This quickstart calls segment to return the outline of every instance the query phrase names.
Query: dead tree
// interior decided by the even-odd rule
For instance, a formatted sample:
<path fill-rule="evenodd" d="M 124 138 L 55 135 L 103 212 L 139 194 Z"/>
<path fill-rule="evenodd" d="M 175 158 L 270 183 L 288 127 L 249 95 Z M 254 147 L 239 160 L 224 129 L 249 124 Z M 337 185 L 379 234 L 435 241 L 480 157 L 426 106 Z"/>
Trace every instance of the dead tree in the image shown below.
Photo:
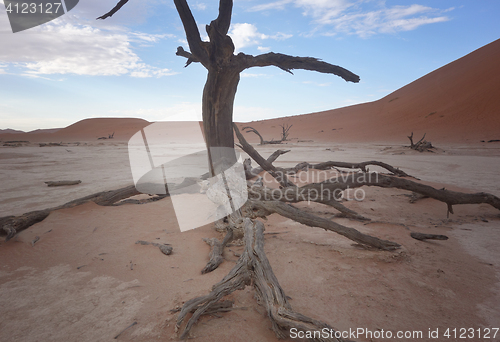
<path fill-rule="evenodd" d="M 410 148 L 417 151 L 422 152 L 426 151 L 433 152 L 435 152 L 430 149 L 434 148 L 431 143 L 425 140 L 424 139 L 426 135 L 426 133 L 424 133 L 423 137 L 416 143 L 413 142 L 413 131 L 410 136 L 408 136 L 409 139 L 411 144 Z"/>
<path fill-rule="evenodd" d="M 288 139 L 289 131 L 293 125 L 285 124 L 280 125 L 280 126 L 282 129 L 282 136 L 281 141 L 287 141 Z"/>
<path fill-rule="evenodd" d="M 269 141 L 264 139 L 262 136 L 255 128 L 248 126 L 243 127 L 242 130 L 246 132 L 246 133 L 250 133 L 251 132 L 256 134 L 260 139 L 260 145 L 273 144 L 280 144 L 284 141 L 287 141 L 290 129 L 293 125 L 284 124 L 279 126 L 282 128 L 281 139 L 279 140 L 275 140 L 273 139 Z"/>
<path fill-rule="evenodd" d="M 245 250 L 234 267 L 222 281 L 215 285 L 208 295 L 192 299 L 186 302 L 180 311 L 175 330 L 181 329 L 186 317 L 191 314 L 180 335 L 181 339 L 187 338 L 191 329 L 201 315 L 227 306 L 221 299 L 228 294 L 253 283 L 260 301 L 265 307 L 277 338 L 286 337 L 292 327 L 300 331 L 331 329 L 327 324 L 294 312 L 276 278 L 263 249 L 264 239 L 262 223 L 253 219 L 277 213 L 307 225 L 318 227 L 338 233 L 366 247 L 390 250 L 400 248 L 398 243 L 379 239 L 362 233 L 356 230 L 302 211 L 273 197 L 276 192 L 270 192 L 259 182 L 254 182 L 250 188 L 250 198 L 241 211 L 229 216 L 218 225 L 226 226 L 227 233 L 222 243 L 217 240 L 206 241 L 212 246 L 210 261 L 204 270 L 210 271 L 220 264 L 223 247 L 238 233 L 242 233 L 245 244 Z M 176 54 L 187 59 L 186 67 L 193 63 L 199 63 L 207 69 L 208 73 L 202 97 L 203 128 L 209 157 L 209 168 L 212 175 L 217 175 L 217 164 L 227 158 L 235 160 L 235 155 L 214 156 L 210 150 L 215 147 L 234 148 L 233 120 L 233 105 L 241 71 L 254 67 L 275 66 L 289 73 L 294 69 L 308 70 L 337 75 L 350 82 L 359 82 L 359 77 L 346 69 L 309 57 L 296 57 L 272 52 L 256 56 L 240 53 L 235 56 L 233 43 L 228 34 L 231 21 L 233 0 L 220 0 L 218 17 L 205 27 L 210 41 L 202 41 L 197 25 L 186 0 L 173 0 L 183 25 L 190 51 L 178 47 Z M 438 190 L 395 176 L 385 176 L 379 181 L 324 183 L 334 190 L 342 191 L 348 186 L 366 186 L 399 187 L 435 198 L 447 203 L 449 212 L 454 204 L 469 203 L 488 203 L 500 209 L 500 199 L 490 194 L 474 194 L 468 197 Z M 311 192 L 316 192 L 325 184 L 319 183 L 298 187 L 288 179 L 287 171 L 274 166 L 271 161 L 265 159 L 246 142 L 235 126 L 235 131 L 244 151 L 280 183 L 283 194 L 290 190 L 296 196 L 287 201 L 292 203 L 311 199 Z M 315 201 L 330 206 L 354 218 L 360 216 L 344 207 L 334 199 L 319 196 Z M 116 13 L 129 0 L 121 0 L 112 10 L 98 19 L 105 19 Z M 319 341 L 342 341 L 341 338 L 313 339 Z M 286 139 L 288 131 L 284 129 L 282 138 Z"/>

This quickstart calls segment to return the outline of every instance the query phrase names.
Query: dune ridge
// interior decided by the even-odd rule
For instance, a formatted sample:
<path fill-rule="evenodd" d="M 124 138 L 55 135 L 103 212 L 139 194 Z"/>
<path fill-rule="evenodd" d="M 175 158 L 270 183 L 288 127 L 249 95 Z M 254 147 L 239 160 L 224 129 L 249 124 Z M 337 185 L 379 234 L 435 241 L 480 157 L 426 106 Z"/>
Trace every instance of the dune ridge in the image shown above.
<path fill-rule="evenodd" d="M 452 143 L 478 143 L 482 140 L 500 139 L 500 97 L 497 92 L 500 87 L 500 79 L 496 75 L 500 74 L 500 39 L 489 44 L 424 76 L 376 101 L 310 114 L 254 122 L 250 123 L 263 134 L 265 139 L 278 138 L 281 130 L 279 125 L 285 123 L 294 125 L 290 132 L 291 136 L 301 139 L 313 139 L 317 141 L 356 142 L 379 141 L 383 142 L 408 141 L 407 136 L 413 131 L 418 140 L 425 132 L 429 141 Z M 252 141 L 258 141 L 253 137 Z"/>

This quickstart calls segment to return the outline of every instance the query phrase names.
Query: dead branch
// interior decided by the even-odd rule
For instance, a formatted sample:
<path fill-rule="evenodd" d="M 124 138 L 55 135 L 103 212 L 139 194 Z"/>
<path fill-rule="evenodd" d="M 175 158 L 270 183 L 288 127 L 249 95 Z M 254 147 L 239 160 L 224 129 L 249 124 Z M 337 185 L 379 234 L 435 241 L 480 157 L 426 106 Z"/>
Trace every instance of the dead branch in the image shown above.
<path fill-rule="evenodd" d="M 81 180 L 76 180 L 74 181 L 48 181 L 44 182 L 48 187 L 65 186 L 72 185 L 76 185 L 81 183 Z"/>
<path fill-rule="evenodd" d="M 285 203 L 277 201 L 266 201 L 261 200 L 257 201 L 249 201 L 247 212 L 252 212 L 261 217 L 265 217 L 273 213 L 276 213 L 300 223 L 312 227 L 317 227 L 332 231 L 360 244 L 369 247 L 385 250 L 393 250 L 397 249 L 401 246 L 394 242 L 379 239 L 370 235 L 364 234 L 353 228 L 343 226 L 333 221 L 322 218 L 304 211 Z"/>
<path fill-rule="evenodd" d="M 62 141 L 61 143 L 54 143 L 50 142 L 52 143 L 39 143 L 39 146 L 42 147 L 46 147 L 61 146 L 65 146 L 67 145 L 62 145 Z"/>
<path fill-rule="evenodd" d="M 246 126 L 241 129 L 247 133 L 248 133 L 252 132 L 259 136 L 260 140 L 260 145 L 273 144 L 281 144 L 283 140 L 284 139 L 278 140 L 274 140 L 268 141 L 263 139 L 262 135 L 254 128 L 249 126 Z"/>
<path fill-rule="evenodd" d="M 74 200 L 59 206 L 51 208 L 29 212 L 19 216 L 8 216 L 0 218 L 0 235 L 7 234 L 7 241 L 19 232 L 28 228 L 34 224 L 42 221 L 53 211 L 61 209 L 71 208 L 85 203 L 92 202 L 102 206 L 107 206 L 116 205 L 120 200 L 139 194 L 134 185 L 115 190 L 100 192 Z"/>
<path fill-rule="evenodd" d="M 340 189 L 337 194 L 335 191 L 332 196 L 325 196 L 314 190 L 309 191 L 299 187 L 290 187 L 279 190 L 275 189 L 271 189 L 264 187 L 260 184 L 253 183 L 249 187 L 248 191 L 250 199 L 272 201 L 278 201 L 290 203 L 297 203 L 305 201 L 320 203 L 334 208 L 342 214 L 336 217 L 346 217 L 362 221 L 369 221 L 370 219 L 365 217 L 346 207 L 340 202 L 342 195 Z"/>
<path fill-rule="evenodd" d="M 427 198 L 429 197 L 421 194 L 420 194 L 412 192 L 411 194 L 405 195 L 409 197 L 409 202 L 411 203 L 415 203 L 420 200 L 423 199 Z"/>
<path fill-rule="evenodd" d="M 372 165 L 381 167 L 392 173 L 394 175 L 400 177 L 409 177 L 416 178 L 410 175 L 409 175 L 403 171 L 388 164 L 383 162 L 375 161 L 369 161 L 358 163 L 353 163 L 333 161 L 329 161 L 325 162 L 311 165 L 311 169 L 324 170 L 329 169 L 334 167 L 343 168 L 355 169 L 359 169 L 364 172 L 368 172 L 367 166 Z"/>
<path fill-rule="evenodd" d="M 311 164 L 307 162 L 303 162 L 299 163 L 294 167 L 290 168 L 282 168 L 287 173 L 292 174 L 297 173 L 300 171 L 307 171 L 308 169 L 323 170 L 327 170 L 335 168 L 358 169 L 363 172 L 367 172 L 370 170 L 366 167 L 371 165 L 378 166 L 383 168 L 390 172 L 394 175 L 400 177 L 411 177 L 417 179 L 417 178 L 407 174 L 407 173 L 386 163 L 378 161 L 367 161 L 358 163 L 354 163 L 333 161 L 327 161 L 316 164 Z"/>
<path fill-rule="evenodd" d="M 413 232 L 410 234 L 412 238 L 422 241 L 429 239 L 438 240 L 448 240 L 448 237 L 444 235 L 428 234 L 421 233 L 415 232 Z"/>
<path fill-rule="evenodd" d="M 129 0 L 120 0 L 115 7 L 105 14 L 97 18 L 97 19 L 101 19 L 103 20 L 109 17 L 110 17 L 123 7 L 128 1 Z"/>
<path fill-rule="evenodd" d="M 291 70 L 298 69 L 314 71 L 322 73 L 327 73 L 336 75 L 342 78 L 346 81 L 357 83 L 360 79 L 359 76 L 339 66 L 327 63 L 315 58 L 309 57 L 297 57 L 272 52 L 260 55 L 253 56 L 240 53 L 237 57 L 241 58 L 244 69 L 254 67 L 275 66 L 291 74 L 293 74 Z"/>
<path fill-rule="evenodd" d="M 295 186 L 287 177 L 284 172 L 278 170 L 270 163 L 261 156 L 245 139 L 239 130 L 235 123 L 233 124 L 233 128 L 244 151 L 253 159 L 265 170 L 271 174 L 281 185 L 285 187 L 290 186 Z"/>
<path fill-rule="evenodd" d="M 251 165 L 251 158 L 246 158 L 243 164 L 245 172 L 246 178 L 248 180 L 253 178 L 257 176 L 262 172 L 265 170 L 261 167 L 252 168 Z M 267 162 L 272 163 L 281 155 L 290 152 L 290 150 L 277 150 L 267 158 Z"/>
<path fill-rule="evenodd" d="M 300 188 L 300 192 L 305 191 L 306 193 L 313 190 L 323 194 L 327 192 L 333 193 L 350 188 L 355 188 L 363 186 L 375 186 L 387 188 L 396 188 L 411 191 L 437 200 L 447 204 L 449 213 L 453 214 L 453 205 L 462 204 L 488 204 L 500 210 L 500 198 L 491 194 L 483 192 L 470 194 L 452 191 L 444 189 L 437 189 L 430 186 L 412 181 L 408 179 L 374 173 L 364 173 L 356 176 L 348 177 L 348 179 L 333 178 L 320 183 L 315 183 L 306 185 Z M 287 191 L 287 189 L 281 189 L 281 191 Z"/>
<path fill-rule="evenodd" d="M 254 133 L 260 138 L 260 145 L 264 145 L 265 143 L 265 141 L 260 133 L 255 129 L 249 126 L 246 126 L 241 129 L 247 133 L 253 132 Z"/>
<path fill-rule="evenodd" d="M 142 241 L 144 240 L 139 240 L 135 242 L 136 244 L 147 245 L 151 245 L 159 248 L 162 253 L 166 255 L 168 255 L 172 254 L 173 248 L 170 244 L 161 244 L 152 242 Z"/>
<path fill-rule="evenodd" d="M 203 239 L 206 243 L 212 247 L 211 251 L 209 255 L 210 260 L 201 272 L 203 274 L 208 273 L 214 270 L 222 263 L 223 259 L 222 255 L 225 247 L 229 242 L 233 240 L 233 230 L 228 228 L 226 235 L 221 243 L 218 239 L 214 238 L 210 239 Z"/>

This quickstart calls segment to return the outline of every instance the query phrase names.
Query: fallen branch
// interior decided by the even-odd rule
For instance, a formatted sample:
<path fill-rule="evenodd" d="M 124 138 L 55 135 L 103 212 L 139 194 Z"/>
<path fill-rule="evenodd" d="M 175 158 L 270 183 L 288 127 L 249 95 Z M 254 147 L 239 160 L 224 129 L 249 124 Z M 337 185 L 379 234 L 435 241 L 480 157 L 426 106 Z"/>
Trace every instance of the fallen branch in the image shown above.
<path fill-rule="evenodd" d="M 49 187 L 63 186 L 76 185 L 81 183 L 81 180 L 77 180 L 73 181 L 49 181 L 43 182 Z"/>
<path fill-rule="evenodd" d="M 133 323 L 124 329 L 117 335 L 113 338 L 115 339 L 119 339 L 117 338 L 122 334 L 128 329 L 137 324 L 138 324 L 137 322 L 133 322 Z"/>
<path fill-rule="evenodd" d="M 429 239 L 438 240 L 448 240 L 448 237 L 444 235 L 428 234 L 421 233 L 415 232 L 413 232 L 409 235 L 413 238 L 422 241 Z"/>
<path fill-rule="evenodd" d="M 102 206 L 120 205 L 116 203 L 123 199 L 139 194 L 134 185 L 115 190 L 100 192 L 74 200 L 59 206 L 42 210 L 33 211 L 17 216 L 8 216 L 0 218 L 0 235 L 7 235 L 6 241 L 15 236 L 17 233 L 37 223 L 42 221 L 53 211 L 61 209 L 71 208 L 85 203 L 92 202 Z"/>
<path fill-rule="evenodd" d="M 341 225 L 333 221 L 325 219 L 301 210 L 288 204 L 276 201 L 260 201 L 250 201 L 246 204 L 248 207 L 247 212 L 254 213 L 254 216 L 265 217 L 273 213 L 276 213 L 282 216 L 311 227 L 317 227 L 332 231 L 360 244 L 367 247 L 370 247 L 388 251 L 398 249 L 401 245 L 392 241 L 384 240 L 362 233 L 355 229 Z"/>
<path fill-rule="evenodd" d="M 135 242 L 137 243 L 135 244 L 147 245 L 151 245 L 159 248 L 162 253 L 166 255 L 170 255 L 172 253 L 173 249 L 173 247 L 168 244 L 161 244 L 152 242 L 142 241 L 144 240 L 139 240 Z"/>
<path fill-rule="evenodd" d="M 308 192 L 312 190 L 317 191 L 321 194 L 328 192 L 333 193 L 337 191 L 364 186 L 376 186 L 386 188 L 396 188 L 411 191 L 437 200 L 447 204 L 449 213 L 453 214 L 453 205 L 464 204 L 488 204 L 500 210 L 500 198 L 491 194 L 483 192 L 470 194 L 442 189 L 437 189 L 425 184 L 418 183 L 408 179 L 372 173 L 367 173 L 345 179 L 333 178 L 320 183 L 315 183 L 306 185 L 300 188 L 300 191 Z M 287 189 L 281 189 L 283 192 Z"/>

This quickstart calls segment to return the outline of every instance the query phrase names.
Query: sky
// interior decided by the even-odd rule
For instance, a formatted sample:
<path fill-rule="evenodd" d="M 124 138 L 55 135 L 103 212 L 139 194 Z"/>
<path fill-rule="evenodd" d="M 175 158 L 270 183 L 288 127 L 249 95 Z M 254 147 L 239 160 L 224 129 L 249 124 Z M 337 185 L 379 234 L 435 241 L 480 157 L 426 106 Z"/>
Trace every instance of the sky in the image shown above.
<path fill-rule="evenodd" d="M 251 68 L 242 72 L 235 103 L 233 120 L 243 122 L 317 112 L 377 100 L 432 71 L 500 38 L 500 0 L 424 0 L 402 1 L 354 0 L 235 0 L 230 35 L 238 52 L 254 55 L 271 52 L 314 57 L 345 68 L 360 76 L 360 83 L 350 83 L 334 75 L 298 70 L 291 75 L 275 67 Z M 131 0 L 112 17 L 103 21 L 94 19 L 112 9 L 118 0 L 80 0 L 75 8 L 58 19 L 25 31 L 12 33 L 3 1 L 0 0 L 0 129 L 8 128 L 28 131 L 40 128 L 61 128 L 86 118 L 97 117 L 135 117 L 150 121 L 181 120 L 201 120 L 201 97 L 207 73 L 198 62 L 184 68 L 186 59 L 175 55 L 178 46 L 188 48 L 181 22 L 171 0 Z M 187 0 L 205 41 L 205 27 L 218 15 L 218 0 Z"/>

